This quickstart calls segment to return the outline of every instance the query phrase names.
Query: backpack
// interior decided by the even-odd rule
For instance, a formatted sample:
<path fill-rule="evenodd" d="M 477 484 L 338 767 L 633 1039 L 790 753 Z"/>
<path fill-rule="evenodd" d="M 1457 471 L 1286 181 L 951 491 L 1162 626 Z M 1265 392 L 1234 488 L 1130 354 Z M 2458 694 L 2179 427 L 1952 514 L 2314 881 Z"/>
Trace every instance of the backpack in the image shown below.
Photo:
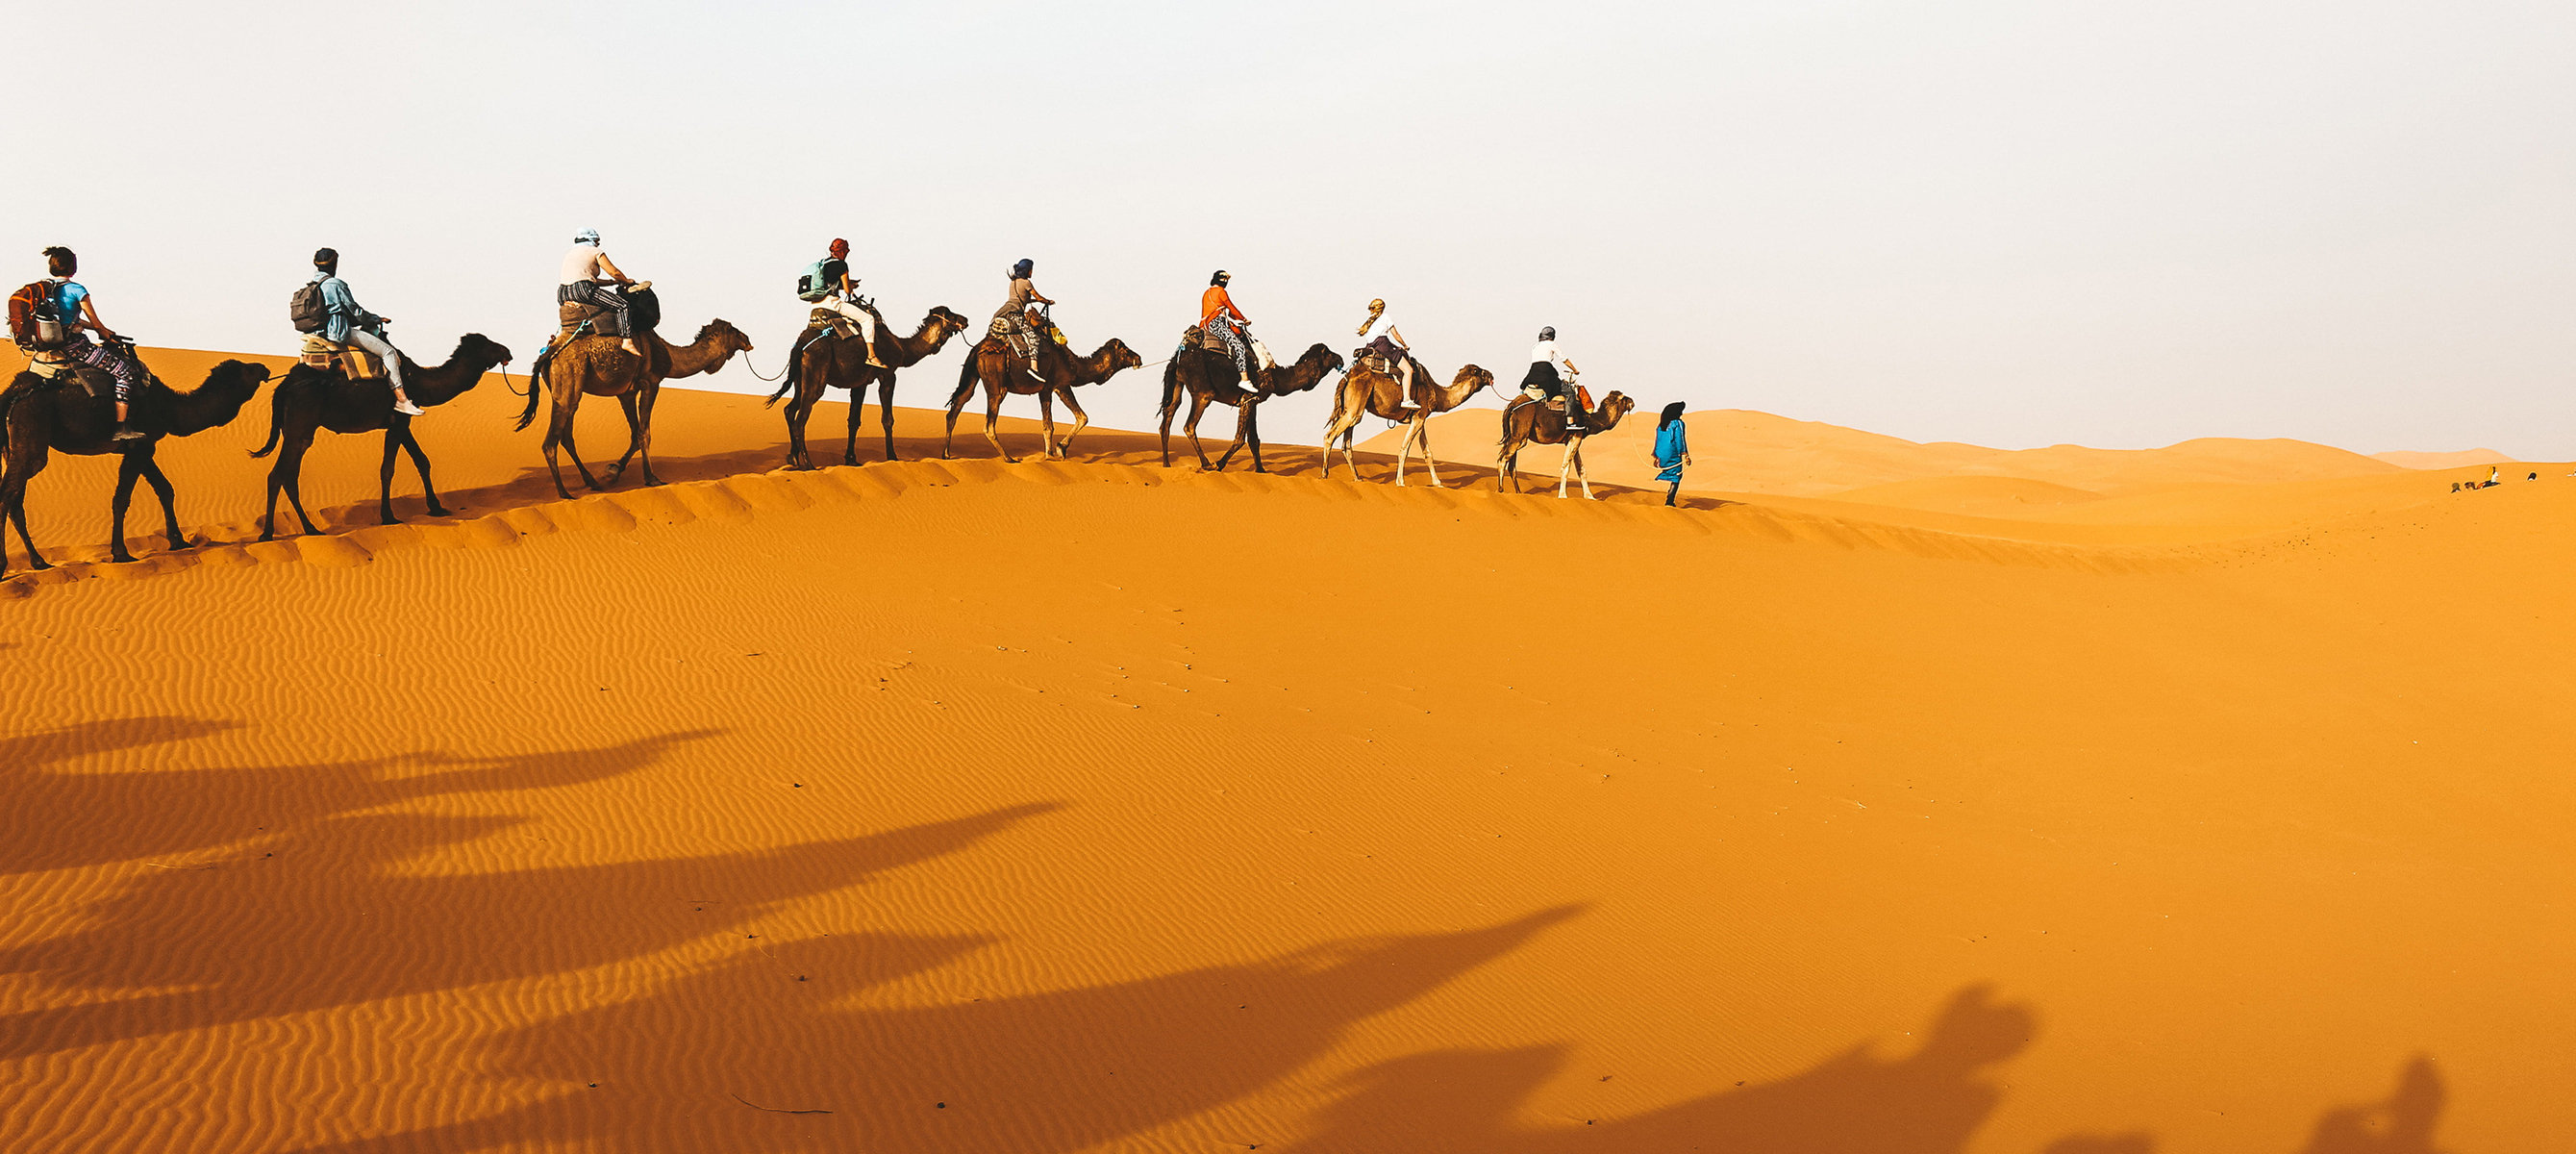
<path fill-rule="evenodd" d="M 298 333 L 319 333 L 328 326 L 329 312 L 324 302 L 321 281 L 310 281 L 294 291 L 290 299 L 290 320 Z"/>
<path fill-rule="evenodd" d="M 837 286 L 829 283 L 823 274 L 823 267 L 831 258 L 815 261 L 798 279 L 797 286 L 798 299 L 807 302 L 819 302 L 827 298 Z"/>
<path fill-rule="evenodd" d="M 61 322 L 59 298 L 50 282 L 39 281 L 25 285 L 9 296 L 7 307 L 10 334 L 13 341 L 30 348 L 51 348 L 61 346 L 67 329 Z"/>

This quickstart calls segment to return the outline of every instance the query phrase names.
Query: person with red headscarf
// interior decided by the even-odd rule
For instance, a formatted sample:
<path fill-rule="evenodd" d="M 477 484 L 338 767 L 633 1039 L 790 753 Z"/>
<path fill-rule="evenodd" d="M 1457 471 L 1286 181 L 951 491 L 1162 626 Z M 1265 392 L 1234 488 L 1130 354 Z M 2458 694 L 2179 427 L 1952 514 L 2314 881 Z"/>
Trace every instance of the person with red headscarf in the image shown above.
<path fill-rule="evenodd" d="M 848 256 L 852 248 L 845 239 L 835 238 L 829 245 L 827 258 L 817 263 L 800 298 L 820 309 L 828 310 L 851 320 L 867 349 L 869 365 L 877 367 L 886 367 L 877 358 L 873 346 L 874 316 L 858 303 L 862 298 L 857 290 L 857 282 L 849 274 Z"/>

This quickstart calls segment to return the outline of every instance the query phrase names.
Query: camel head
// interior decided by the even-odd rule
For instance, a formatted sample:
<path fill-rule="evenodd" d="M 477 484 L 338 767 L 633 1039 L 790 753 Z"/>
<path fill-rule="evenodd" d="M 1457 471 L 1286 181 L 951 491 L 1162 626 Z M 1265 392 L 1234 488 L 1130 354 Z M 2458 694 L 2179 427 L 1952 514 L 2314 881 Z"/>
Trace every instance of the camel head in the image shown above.
<path fill-rule="evenodd" d="M 1139 368 L 1143 363 L 1141 357 L 1120 339 L 1112 337 L 1102 348 L 1107 358 L 1105 375 L 1128 369 Z"/>
<path fill-rule="evenodd" d="M 505 347 L 479 333 L 468 333 L 461 338 L 450 358 L 451 363 L 463 361 L 490 365 L 509 364 L 513 359 L 512 353 Z"/>
<path fill-rule="evenodd" d="M 931 307 L 925 323 L 935 325 L 945 334 L 968 331 L 972 323 L 964 316 L 943 305 Z"/>
<path fill-rule="evenodd" d="M 1285 395 L 1313 388 L 1333 372 L 1345 366 L 1344 358 L 1326 344 L 1319 342 L 1308 349 L 1293 364 L 1274 368 L 1269 375 L 1270 395 Z"/>
<path fill-rule="evenodd" d="M 1634 398 L 1614 390 L 1595 407 L 1594 419 L 1597 429 L 1606 429 L 1616 424 L 1635 409 L 1636 403 Z"/>
<path fill-rule="evenodd" d="M 749 351 L 755 348 L 749 337 L 729 322 L 719 318 L 713 320 L 699 331 L 695 343 L 713 340 L 719 352 L 726 355 Z"/>
<path fill-rule="evenodd" d="M 163 431 L 172 436 L 187 436 L 229 423 L 262 385 L 270 380 L 273 370 L 263 363 L 227 360 L 215 365 L 204 382 L 188 394 L 175 394 L 155 378 L 137 398 L 138 404 L 157 402 L 167 421 L 151 422 L 138 415 L 138 423 L 160 423 L 166 426 Z"/>
<path fill-rule="evenodd" d="M 1453 379 L 1452 388 L 1464 385 L 1468 386 L 1461 395 L 1462 400 L 1472 396 L 1477 392 L 1492 385 L 1494 378 L 1491 372 L 1473 364 L 1462 366 Z"/>

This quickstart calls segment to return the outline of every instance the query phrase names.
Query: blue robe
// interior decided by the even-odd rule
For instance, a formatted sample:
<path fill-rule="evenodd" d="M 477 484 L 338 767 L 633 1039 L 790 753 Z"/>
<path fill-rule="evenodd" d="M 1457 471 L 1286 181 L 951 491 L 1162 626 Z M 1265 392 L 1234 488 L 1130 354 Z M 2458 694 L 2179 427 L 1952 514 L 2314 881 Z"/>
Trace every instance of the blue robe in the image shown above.
<path fill-rule="evenodd" d="M 1683 458 L 1688 451 L 1685 421 L 1675 420 L 1658 430 L 1653 451 L 1655 463 L 1664 467 L 1655 479 L 1665 482 L 1677 482 L 1682 478 Z"/>

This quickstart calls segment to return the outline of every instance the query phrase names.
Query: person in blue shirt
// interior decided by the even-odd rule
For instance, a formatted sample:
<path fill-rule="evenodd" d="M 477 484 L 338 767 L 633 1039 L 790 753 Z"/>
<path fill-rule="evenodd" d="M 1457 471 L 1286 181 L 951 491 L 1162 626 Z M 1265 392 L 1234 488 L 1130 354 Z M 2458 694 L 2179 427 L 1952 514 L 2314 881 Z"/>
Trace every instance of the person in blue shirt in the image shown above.
<path fill-rule="evenodd" d="M 1655 479 L 1669 483 L 1666 506 L 1677 506 L 1677 495 L 1684 468 L 1692 463 L 1688 445 L 1683 401 L 1668 403 L 1661 411 L 1651 454 L 1652 463 L 1661 469 Z"/>
<path fill-rule="evenodd" d="M 49 272 L 44 283 L 52 285 L 58 317 L 65 329 L 65 342 L 59 352 L 70 361 L 108 373 L 114 381 L 116 428 L 112 439 L 119 441 L 140 439 L 147 435 L 132 429 L 127 424 L 131 394 L 145 372 L 129 346 L 100 320 L 88 289 L 70 279 L 79 270 L 76 253 L 64 246 L 53 246 L 44 250 Z M 99 334 L 102 340 L 94 343 L 81 333 L 84 329 Z"/>
<path fill-rule="evenodd" d="M 371 313 L 357 304 L 347 284 L 336 276 L 339 254 L 327 247 L 317 250 L 312 258 L 316 269 L 312 282 L 319 283 L 327 318 L 320 335 L 325 341 L 342 346 L 355 345 L 381 360 L 393 391 L 395 412 L 408 416 L 422 416 L 423 411 L 409 401 L 403 381 L 402 355 L 383 335 L 382 328 L 390 319 Z"/>

